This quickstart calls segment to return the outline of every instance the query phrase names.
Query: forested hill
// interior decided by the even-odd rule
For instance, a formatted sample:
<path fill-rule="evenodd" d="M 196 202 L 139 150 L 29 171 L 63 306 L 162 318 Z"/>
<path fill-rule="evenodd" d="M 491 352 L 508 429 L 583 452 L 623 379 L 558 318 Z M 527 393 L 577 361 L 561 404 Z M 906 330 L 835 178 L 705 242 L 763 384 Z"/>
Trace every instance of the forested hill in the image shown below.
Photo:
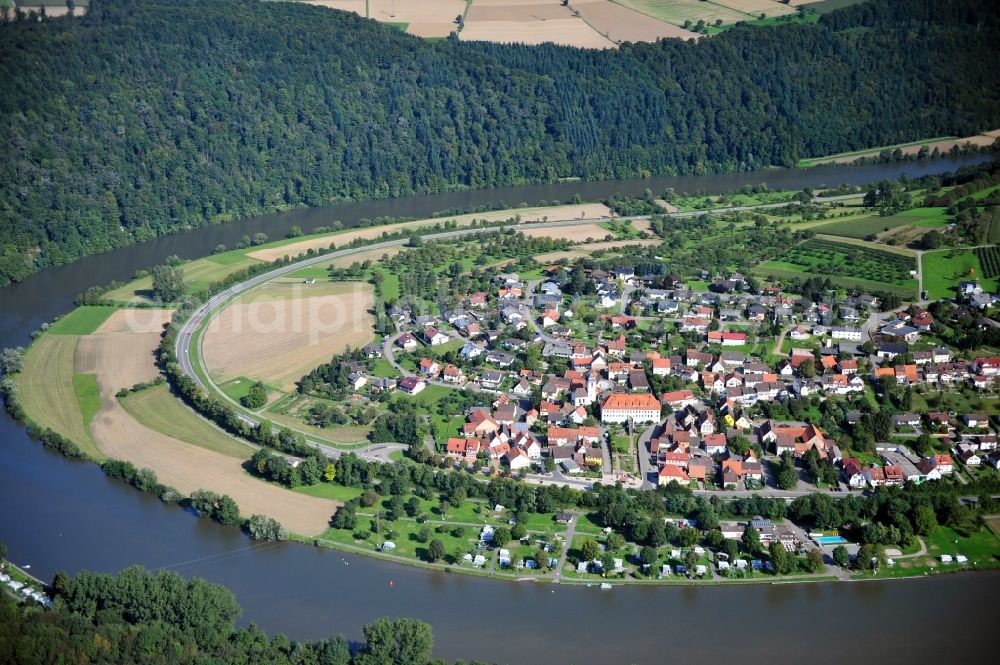
<path fill-rule="evenodd" d="M 964 135 L 1000 126 L 1000 20 L 993 0 L 880 0 L 830 14 L 814 25 L 744 26 L 694 44 L 672 40 L 605 51 L 423 41 L 353 15 L 293 3 L 234 0 L 93 0 L 85 17 L 0 25 L 0 142 L 0 282 L 21 278 L 34 269 L 178 229 L 290 206 L 327 204 L 338 200 L 550 180 L 572 175 L 590 178 L 744 169 L 793 163 L 802 157 L 941 135 Z"/>

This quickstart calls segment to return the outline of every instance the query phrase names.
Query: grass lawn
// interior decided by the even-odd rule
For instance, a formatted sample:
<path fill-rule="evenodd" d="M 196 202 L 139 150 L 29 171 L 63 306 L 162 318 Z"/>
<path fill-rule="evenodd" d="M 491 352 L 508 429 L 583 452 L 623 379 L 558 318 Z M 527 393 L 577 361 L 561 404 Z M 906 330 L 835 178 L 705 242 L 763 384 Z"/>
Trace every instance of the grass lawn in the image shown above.
<path fill-rule="evenodd" d="M 298 493 L 314 497 L 328 499 L 345 503 L 361 496 L 364 491 L 360 488 L 346 487 L 338 484 L 326 482 L 322 482 L 312 486 L 303 486 L 292 489 Z"/>
<path fill-rule="evenodd" d="M 51 429 L 68 438 L 78 445 L 85 454 L 102 461 L 104 457 L 100 452 L 85 422 L 74 384 L 75 353 L 79 337 L 74 336 L 45 334 L 34 341 L 25 355 L 22 372 L 15 377 L 23 407 L 28 418 L 41 427 Z"/>
<path fill-rule="evenodd" d="M 961 536 L 950 528 L 940 526 L 925 538 L 929 555 L 936 556 L 943 554 L 962 554 L 969 558 L 970 563 L 974 562 L 981 565 L 988 563 L 995 565 L 1000 562 L 1000 540 L 995 533 L 988 528 L 984 528 L 968 537 Z"/>
<path fill-rule="evenodd" d="M 77 308 L 51 325 L 48 332 L 54 335 L 87 335 L 96 331 L 117 308 L 105 306 L 82 306 Z"/>
<path fill-rule="evenodd" d="M 998 281 L 996 277 L 983 279 L 982 268 L 978 258 L 972 250 L 947 249 L 925 253 L 921 259 L 924 273 L 924 287 L 931 299 L 949 298 L 955 295 L 955 289 L 961 280 L 978 279 L 982 287 L 988 292 L 996 291 Z"/>
<path fill-rule="evenodd" d="M 76 396 L 85 425 L 89 428 L 90 424 L 100 408 L 100 396 L 97 382 L 95 374 L 75 374 L 72 379 L 73 389 Z"/>
<path fill-rule="evenodd" d="M 341 426 L 323 430 L 325 438 L 336 443 L 346 444 L 351 443 L 367 442 L 367 436 L 372 428 L 365 426 Z"/>
<path fill-rule="evenodd" d="M 454 527 L 444 526 L 439 533 L 437 525 L 427 524 L 431 532 L 427 543 L 418 542 L 416 535 L 424 525 L 408 518 L 392 521 L 384 519 L 379 521 L 380 535 L 372 529 L 374 518 L 359 515 L 356 527 L 351 530 L 329 529 L 320 537 L 337 542 L 346 543 L 374 549 L 385 540 L 392 540 L 397 548 L 390 553 L 393 558 L 425 561 L 428 544 L 435 539 L 441 540 L 448 556 L 460 561 L 463 553 L 474 553 L 479 533 L 471 527 L 464 527 L 464 534 L 457 536 L 453 534 Z M 354 535 L 363 535 L 363 539 L 357 539 Z"/>
<path fill-rule="evenodd" d="M 425 349 L 429 354 L 434 356 L 439 359 L 451 351 L 455 351 L 459 350 L 464 346 L 465 342 L 459 339 L 452 339 L 449 341 L 440 345 L 428 347 Z"/>
<path fill-rule="evenodd" d="M 254 384 L 255 381 L 244 376 L 241 376 L 221 384 L 220 387 L 224 393 L 232 399 L 238 401 L 247 395 Z"/>
<path fill-rule="evenodd" d="M 450 389 L 442 386 L 434 385 L 430 385 L 416 395 L 405 395 L 402 393 L 397 393 L 393 396 L 393 400 L 408 400 L 415 401 L 420 405 L 429 409 L 431 414 L 437 414 L 437 403 L 449 394 Z"/>
<path fill-rule="evenodd" d="M 364 442 L 369 428 L 361 427 L 350 427 L 326 429 L 307 424 L 302 419 L 277 410 L 267 409 L 267 418 L 280 426 L 286 426 L 307 433 L 318 440 L 339 446 Z M 345 430 L 340 432 L 337 430 Z"/>
<path fill-rule="evenodd" d="M 987 527 L 967 537 L 962 536 L 949 528 L 940 525 L 928 536 L 924 538 L 927 546 L 927 555 L 897 560 L 896 565 L 892 567 L 883 567 L 876 575 L 869 571 L 857 572 L 855 576 L 868 578 L 872 577 L 885 578 L 912 576 L 938 572 L 953 572 L 968 568 L 984 569 L 1000 567 L 1000 537 Z M 940 557 L 943 553 L 953 556 L 961 554 L 968 557 L 968 562 L 964 564 L 941 562 Z"/>
<path fill-rule="evenodd" d="M 373 363 L 371 372 L 372 376 L 386 378 L 391 378 L 399 376 L 399 374 L 386 358 L 378 358 Z"/>
<path fill-rule="evenodd" d="M 161 433 L 200 447 L 240 459 L 249 459 L 255 450 L 249 445 L 227 434 L 191 411 L 170 393 L 169 387 L 164 383 L 129 395 L 120 399 L 120 403 L 137 421 Z"/>
<path fill-rule="evenodd" d="M 322 265 L 313 265 L 298 270 L 288 275 L 288 277 L 299 279 L 315 279 L 318 281 L 329 281 L 329 272 L 326 266 Z"/>

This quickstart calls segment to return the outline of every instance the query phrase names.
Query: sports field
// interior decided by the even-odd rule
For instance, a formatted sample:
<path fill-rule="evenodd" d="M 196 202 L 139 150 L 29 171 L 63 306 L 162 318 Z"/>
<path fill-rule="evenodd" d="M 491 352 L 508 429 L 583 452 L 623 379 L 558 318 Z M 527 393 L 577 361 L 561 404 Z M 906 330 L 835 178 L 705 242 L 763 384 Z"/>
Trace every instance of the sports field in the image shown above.
<path fill-rule="evenodd" d="M 308 285 L 296 283 L 272 283 L 253 289 L 222 309 L 209 325 L 203 336 L 203 357 L 207 371 L 218 381 L 227 381 L 236 377 L 245 377 L 288 390 L 306 373 L 348 347 L 357 348 L 374 339 L 374 320 L 370 310 L 373 305 L 372 286 L 362 282 L 339 282 Z"/>

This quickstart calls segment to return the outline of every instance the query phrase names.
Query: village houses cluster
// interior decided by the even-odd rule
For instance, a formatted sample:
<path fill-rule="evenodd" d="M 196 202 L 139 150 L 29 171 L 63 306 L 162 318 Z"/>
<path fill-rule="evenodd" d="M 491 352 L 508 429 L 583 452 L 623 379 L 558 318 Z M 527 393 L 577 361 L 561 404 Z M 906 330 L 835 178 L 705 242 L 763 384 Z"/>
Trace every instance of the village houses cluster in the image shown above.
<path fill-rule="evenodd" d="M 905 447 L 880 443 L 881 466 L 842 456 L 839 446 L 814 423 L 779 423 L 752 415 L 755 405 L 801 397 L 851 395 L 890 379 L 903 386 L 990 388 L 1000 375 L 1000 357 L 959 361 L 947 347 L 912 348 L 935 321 L 924 308 L 903 309 L 874 328 L 864 324 L 879 306 L 878 298 L 865 294 L 846 296 L 833 303 L 814 303 L 784 295 L 778 287 L 763 287 L 758 295 L 746 292 L 747 280 L 738 273 L 709 281 L 710 290 L 691 290 L 680 279 L 662 275 L 637 276 L 631 268 L 586 271 L 595 288 L 586 300 L 602 313 L 596 327 L 575 319 L 573 304 L 581 299 L 563 292 L 569 269 L 555 264 L 542 270 L 542 279 L 523 280 L 516 274 L 496 274 L 491 292 L 471 292 L 459 306 L 438 316 L 416 315 L 404 304 L 388 310 L 398 329 L 393 352 L 419 357 L 414 370 L 397 379 L 369 377 L 361 367 L 352 377 L 358 390 L 397 390 L 416 395 L 431 384 L 474 390 L 485 396 L 486 403 L 467 412 L 463 427 L 438 443 L 447 455 L 467 465 L 478 461 L 519 473 L 556 466 L 566 475 L 610 473 L 608 446 L 612 433 L 641 425 L 659 424 L 647 446 L 656 483 L 710 484 L 725 488 L 765 487 L 767 470 L 759 454 L 800 458 L 810 449 L 839 468 L 848 488 L 930 480 L 953 472 L 951 455 L 916 456 Z M 955 438 L 954 453 L 965 464 L 1000 464 L 986 418 L 975 414 L 903 414 L 894 424 L 911 427 L 946 427 L 959 421 L 974 433 Z M 665 335 L 651 341 L 635 334 L 648 321 L 661 321 L 687 340 L 687 348 L 663 353 Z M 783 327 L 792 347 L 778 359 L 766 363 L 759 343 L 774 344 L 760 331 L 763 326 Z M 533 345 L 540 348 L 540 367 L 524 368 L 524 355 Z M 452 363 L 428 351 L 453 342 Z M 382 357 L 382 348 L 373 344 L 364 349 L 369 358 Z M 732 449 L 734 438 L 756 444 Z M 657 391 L 653 386 L 669 384 L 672 389 Z"/>

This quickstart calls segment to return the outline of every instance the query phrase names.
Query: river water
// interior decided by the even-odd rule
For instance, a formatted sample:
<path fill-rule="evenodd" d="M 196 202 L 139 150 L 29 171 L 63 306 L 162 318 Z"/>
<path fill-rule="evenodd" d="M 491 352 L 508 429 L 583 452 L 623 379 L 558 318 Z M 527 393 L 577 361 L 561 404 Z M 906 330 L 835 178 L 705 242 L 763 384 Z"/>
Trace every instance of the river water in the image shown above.
<path fill-rule="evenodd" d="M 425 570 L 296 544 L 255 544 L 237 530 L 219 526 L 106 478 L 95 465 L 68 460 L 30 440 L 22 427 L 0 415 L 0 535 L 15 562 L 31 564 L 31 572 L 46 580 L 58 569 L 115 571 L 135 563 L 203 577 L 231 588 L 244 609 L 243 621 L 296 638 L 317 638 L 337 633 L 359 640 L 361 625 L 380 616 L 412 616 L 433 624 L 436 656 L 516 663 L 577 663 L 581 664 L 749 661 L 831 663 L 853 658 L 891 662 L 995 662 L 988 635 L 997 618 L 998 573 L 944 576 L 908 581 L 729 587 L 618 587 L 608 593 L 592 588 L 512 583 Z M 581 196 L 590 200 L 618 192 L 638 194 L 646 189 L 723 192 L 765 181 L 772 189 L 871 182 L 879 179 L 940 173 L 987 158 L 974 156 L 905 164 L 781 170 L 747 174 L 563 184 L 424 196 L 289 212 L 181 233 L 52 269 L 0 291 L 0 347 L 26 343 L 32 329 L 70 308 L 74 294 L 90 286 L 124 278 L 175 253 L 186 258 L 204 255 L 221 242 L 233 246 L 243 234 L 262 231 L 277 239 L 295 224 L 306 230 L 341 219 L 347 226 L 366 216 L 425 216 L 435 211 L 502 201 L 510 205 Z"/>

